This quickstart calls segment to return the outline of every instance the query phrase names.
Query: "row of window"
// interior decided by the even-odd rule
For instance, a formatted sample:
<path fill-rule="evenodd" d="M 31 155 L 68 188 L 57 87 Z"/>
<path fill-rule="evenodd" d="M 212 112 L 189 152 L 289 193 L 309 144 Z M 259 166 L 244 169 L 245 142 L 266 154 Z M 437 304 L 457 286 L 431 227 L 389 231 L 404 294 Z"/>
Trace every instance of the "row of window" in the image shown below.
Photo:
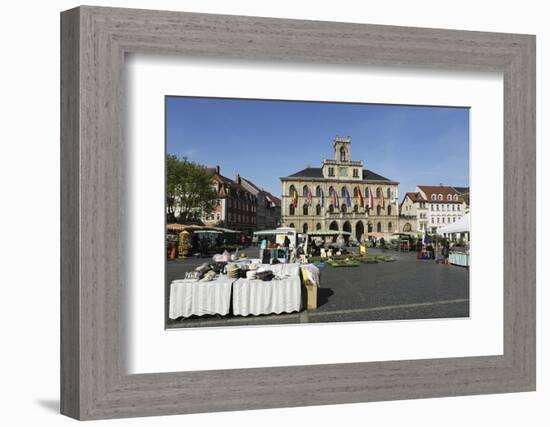
<path fill-rule="evenodd" d="M 244 210 L 250 212 L 256 212 L 256 205 L 252 204 L 236 199 L 234 199 L 228 198 L 228 207 L 230 208 L 234 208 Z"/>
<path fill-rule="evenodd" d="M 376 232 L 384 232 L 383 227 L 383 223 L 379 222 L 376 225 Z M 387 223 L 387 232 L 392 232 L 394 231 L 392 222 Z M 338 224 L 335 222 L 331 223 L 329 228 L 332 230 L 338 230 Z M 307 233 L 309 229 L 309 225 L 306 223 L 302 225 L 302 232 Z M 373 232 L 373 224 L 369 222 L 367 225 L 367 232 Z M 315 230 L 322 230 L 322 224 L 318 222 L 315 226 Z M 411 231 L 411 226 L 407 223 L 404 228 L 405 231 Z M 293 222 L 288 225 L 291 228 L 296 228 Z"/>
<path fill-rule="evenodd" d="M 446 204 L 448 205 L 441 205 L 441 210 L 443 211 L 447 210 L 451 211 L 459 211 L 461 210 L 460 205 L 450 205 Z M 434 209 L 434 205 L 431 205 L 431 211 L 435 211 L 433 210 L 439 211 L 440 209 L 440 205 L 435 205 L 435 207 Z M 455 208 L 456 206 L 456 210 Z"/>
<path fill-rule="evenodd" d="M 432 194 L 431 196 L 431 200 L 434 201 L 442 201 L 444 200 L 444 196 L 441 194 Z M 446 200 L 449 201 L 457 201 L 459 200 L 459 196 L 456 194 L 453 195 L 449 194 L 446 196 Z"/>
<path fill-rule="evenodd" d="M 257 203 L 257 198 L 253 194 L 243 191 L 238 191 L 232 188 L 230 188 L 228 192 L 230 198 L 243 200 L 248 201 L 252 203 Z"/>
<path fill-rule="evenodd" d="M 302 215 L 309 216 L 309 207 L 310 207 L 307 203 L 302 206 Z M 386 209 L 380 208 L 382 207 L 378 205 L 376 208 L 376 214 L 379 216 L 386 213 Z M 315 208 L 315 215 L 322 215 L 322 208 L 320 204 L 317 204 Z M 346 213 L 347 211 L 347 206 L 345 203 L 340 206 L 339 212 Z M 295 215 L 295 208 L 292 203 L 289 207 L 289 215 Z M 328 213 L 333 213 L 336 211 L 332 203 L 328 207 Z M 387 206 L 387 215 L 392 215 L 392 205 Z M 358 214 L 359 208 L 356 203 L 353 207 L 353 212 Z M 370 211 L 367 207 L 366 212 Z"/>
<path fill-rule="evenodd" d="M 256 217 L 254 216 L 239 214 L 235 214 L 230 212 L 228 215 L 229 222 L 235 223 L 248 224 L 255 224 L 256 222 Z"/>
<path fill-rule="evenodd" d="M 431 223 L 433 224 L 438 223 L 449 223 L 449 224 L 456 221 L 459 217 L 454 216 L 452 217 L 438 217 L 436 218 L 432 217 L 431 219 Z"/>
<path fill-rule="evenodd" d="M 302 189 L 302 197 L 309 197 L 310 193 L 316 197 L 321 197 L 322 191 L 322 187 L 318 185 L 315 189 L 315 193 L 311 193 L 309 187 L 305 184 Z M 294 185 L 290 185 L 288 192 L 288 195 L 291 197 L 298 194 Z M 348 190 L 346 186 L 343 186 L 340 190 L 340 197 L 346 197 L 348 193 Z M 381 187 L 376 188 L 374 197 L 378 198 L 384 193 Z M 359 196 L 359 187 L 354 187 L 352 191 L 351 195 L 356 198 Z M 383 197 L 392 198 L 392 189 L 388 187 Z M 331 197 L 335 190 L 332 186 L 330 186 L 328 192 L 325 196 Z M 365 191 L 362 194 L 363 197 L 366 197 L 369 191 L 369 187 L 365 187 Z"/>

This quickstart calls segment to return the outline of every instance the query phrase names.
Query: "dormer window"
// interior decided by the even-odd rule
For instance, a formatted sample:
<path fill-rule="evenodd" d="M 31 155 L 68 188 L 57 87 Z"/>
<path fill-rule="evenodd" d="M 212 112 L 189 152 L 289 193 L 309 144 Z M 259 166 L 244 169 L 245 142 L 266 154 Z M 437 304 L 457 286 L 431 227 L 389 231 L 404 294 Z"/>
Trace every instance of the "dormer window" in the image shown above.
<path fill-rule="evenodd" d="M 435 196 L 437 195 L 433 194 L 432 193 L 431 198 L 434 202 L 435 201 L 437 197 Z"/>
<path fill-rule="evenodd" d="M 442 194 L 439 194 L 438 196 L 438 200 L 441 201 L 443 200 L 443 198 Z"/>

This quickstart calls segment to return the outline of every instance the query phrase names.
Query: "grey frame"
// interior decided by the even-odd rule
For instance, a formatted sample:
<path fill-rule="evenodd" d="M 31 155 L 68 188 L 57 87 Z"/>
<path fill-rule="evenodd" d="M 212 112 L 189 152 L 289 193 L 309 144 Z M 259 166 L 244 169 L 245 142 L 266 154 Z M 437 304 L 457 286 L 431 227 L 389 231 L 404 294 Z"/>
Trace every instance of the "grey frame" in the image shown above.
<path fill-rule="evenodd" d="M 206 412 L 510 392 L 535 390 L 535 36 L 524 35 L 262 18 L 83 6 L 61 13 L 61 413 L 79 419 L 94 419 Z M 453 70 L 487 70 L 504 72 L 504 325 L 504 355 L 455 358 L 128 375 L 125 370 L 125 248 L 125 205 L 124 56 L 130 52 L 174 54 L 197 57 L 238 58 L 358 66 L 367 64 L 442 68 Z"/>

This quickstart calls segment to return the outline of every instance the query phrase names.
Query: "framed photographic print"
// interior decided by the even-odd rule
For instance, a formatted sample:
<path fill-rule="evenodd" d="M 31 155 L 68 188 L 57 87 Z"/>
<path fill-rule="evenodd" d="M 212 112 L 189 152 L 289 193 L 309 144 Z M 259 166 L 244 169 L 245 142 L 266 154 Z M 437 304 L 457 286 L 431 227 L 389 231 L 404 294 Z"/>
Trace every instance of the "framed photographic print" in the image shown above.
<path fill-rule="evenodd" d="M 79 419 L 99 419 L 535 390 L 535 36 L 94 7 L 83 6 L 62 13 L 61 122 L 62 198 L 61 413 Z"/>

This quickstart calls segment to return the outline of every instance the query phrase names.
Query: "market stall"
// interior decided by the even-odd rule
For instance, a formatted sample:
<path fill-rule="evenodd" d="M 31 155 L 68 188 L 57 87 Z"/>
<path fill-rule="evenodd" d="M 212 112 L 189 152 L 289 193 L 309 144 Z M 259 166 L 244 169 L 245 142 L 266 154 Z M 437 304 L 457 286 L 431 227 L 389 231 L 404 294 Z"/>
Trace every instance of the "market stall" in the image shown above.
<path fill-rule="evenodd" d="M 290 313 L 300 311 L 302 307 L 302 290 L 308 288 L 307 295 L 313 296 L 307 302 L 307 307 L 316 308 L 316 292 L 312 291 L 311 286 L 320 286 L 319 270 L 315 266 L 296 263 L 261 264 L 257 258 L 227 262 L 215 262 L 211 264 L 204 263 L 194 271 L 186 273 L 186 279 L 172 281 L 170 288 L 169 317 L 175 319 L 182 317 L 199 316 L 216 314 L 225 315 L 231 314 L 244 316 L 251 315 Z M 224 255 L 218 255 L 215 259 Z"/>
<path fill-rule="evenodd" d="M 234 279 L 221 275 L 214 280 L 208 281 L 202 281 L 195 279 L 176 280 L 171 282 L 170 289 L 169 318 L 174 319 L 181 317 L 189 317 L 193 315 L 199 316 L 216 314 L 227 315 L 230 309 L 231 293 L 232 286 Z"/>
<path fill-rule="evenodd" d="M 300 264 L 295 263 L 293 264 L 281 264 L 269 265 L 261 264 L 259 268 L 268 271 L 272 271 L 274 277 L 268 281 L 257 279 L 240 278 L 233 283 L 233 314 L 243 316 L 252 315 L 289 313 L 301 310 L 301 293 Z"/>
<path fill-rule="evenodd" d="M 439 228 L 437 231 L 438 234 L 447 236 L 449 235 L 467 233 L 469 236 L 470 230 L 470 214 L 468 213 L 455 222 L 444 227 Z M 449 263 L 456 265 L 467 267 L 470 265 L 470 260 L 469 245 L 457 245 L 452 247 L 449 253 Z"/>

